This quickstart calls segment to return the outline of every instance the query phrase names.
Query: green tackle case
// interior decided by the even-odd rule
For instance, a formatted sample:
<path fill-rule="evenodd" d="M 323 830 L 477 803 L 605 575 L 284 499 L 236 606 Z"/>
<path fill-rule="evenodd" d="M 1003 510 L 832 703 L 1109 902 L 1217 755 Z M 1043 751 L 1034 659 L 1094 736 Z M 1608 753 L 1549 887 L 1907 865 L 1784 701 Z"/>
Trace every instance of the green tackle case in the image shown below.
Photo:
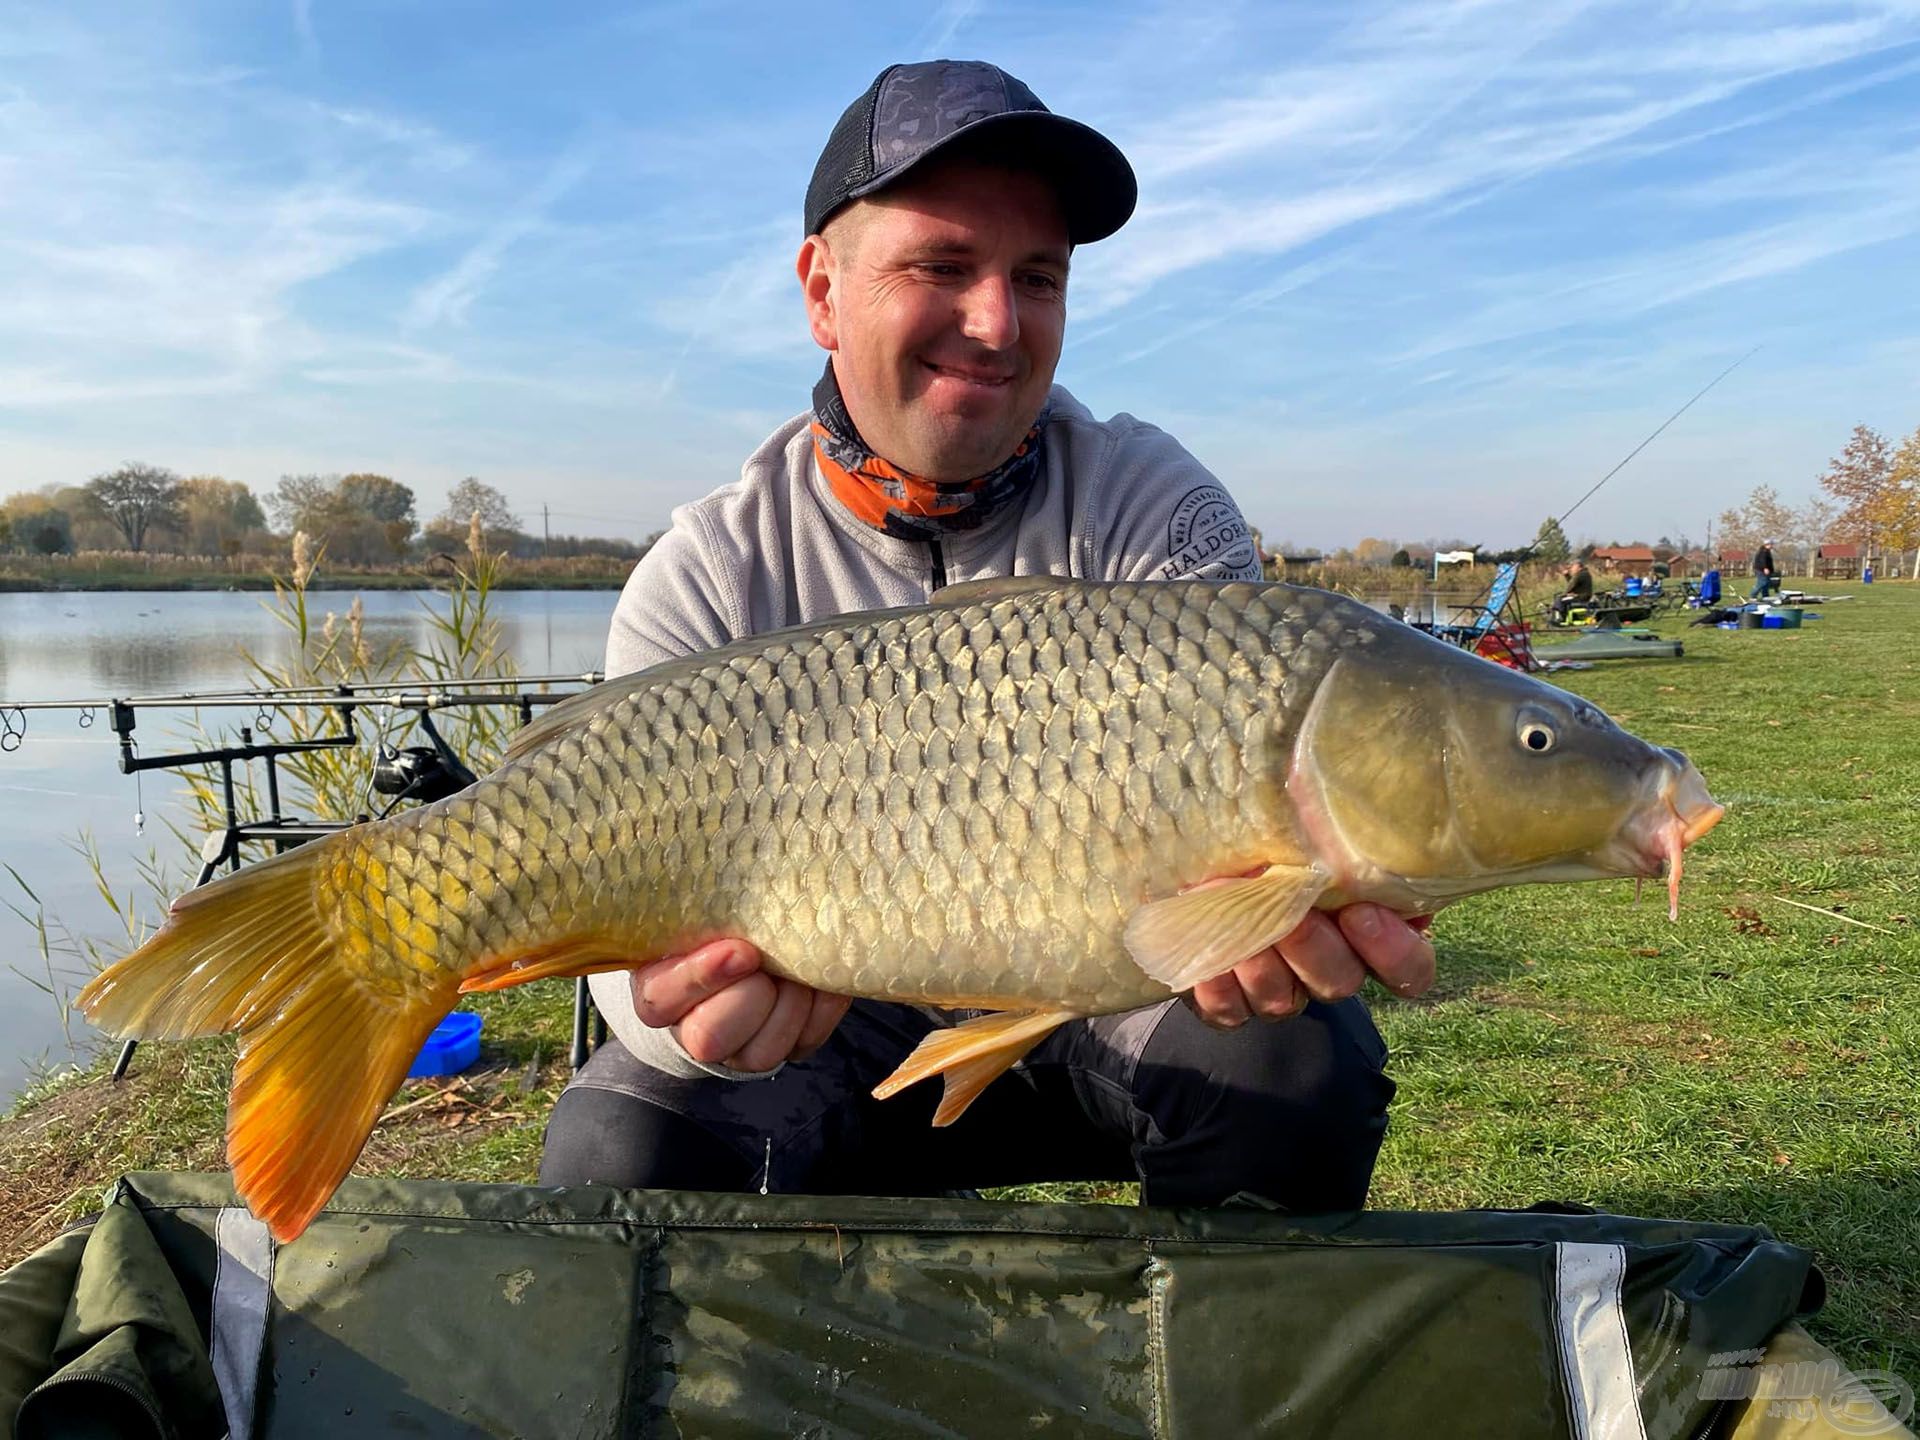
<path fill-rule="evenodd" d="M 121 1180 L 103 1213 L 0 1276 L 0 1402 L 21 1440 L 53 1436 L 298 1437 L 988 1436 L 1163 1437 L 1329 1436 L 1667 1440 L 1723 1433 L 1740 1392 L 1723 1377 L 1820 1296 L 1808 1255 L 1754 1228 L 1553 1212 L 1371 1213 L 1301 1220 L 1247 1207 L 1209 1211 L 939 1200 L 675 1193 L 349 1180 L 305 1236 L 275 1247 L 218 1176 L 145 1173 Z"/>

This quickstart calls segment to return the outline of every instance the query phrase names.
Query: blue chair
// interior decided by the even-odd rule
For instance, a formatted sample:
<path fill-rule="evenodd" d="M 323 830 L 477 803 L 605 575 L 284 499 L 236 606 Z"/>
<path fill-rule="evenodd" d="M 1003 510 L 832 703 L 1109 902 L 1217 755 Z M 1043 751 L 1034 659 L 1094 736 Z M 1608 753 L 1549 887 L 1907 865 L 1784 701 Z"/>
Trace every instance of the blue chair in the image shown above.
<path fill-rule="evenodd" d="M 1454 621 L 1423 627 L 1438 638 L 1523 669 L 1533 669 L 1527 629 L 1515 603 L 1514 594 L 1519 568 L 1518 562 L 1506 562 L 1499 566 L 1483 600 L 1474 605 L 1454 607 Z M 1483 648 L 1482 642 L 1495 636 L 1495 643 Z"/>
<path fill-rule="evenodd" d="M 1721 575 L 1719 569 L 1712 569 L 1703 574 L 1697 586 L 1693 588 L 1687 602 L 1689 608 L 1710 608 L 1720 604 L 1722 589 Z"/>

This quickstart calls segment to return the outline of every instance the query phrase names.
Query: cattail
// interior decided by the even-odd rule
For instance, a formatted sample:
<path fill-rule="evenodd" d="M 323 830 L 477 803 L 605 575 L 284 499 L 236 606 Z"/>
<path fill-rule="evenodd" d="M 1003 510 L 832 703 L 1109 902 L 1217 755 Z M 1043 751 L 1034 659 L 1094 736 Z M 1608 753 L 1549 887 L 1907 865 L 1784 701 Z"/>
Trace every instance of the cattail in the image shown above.
<path fill-rule="evenodd" d="M 485 551 L 485 542 L 480 512 L 476 509 L 471 513 L 467 541 L 471 557 L 476 564 L 483 559 Z"/>
<path fill-rule="evenodd" d="M 367 654 L 364 631 L 364 605 L 362 596 L 356 594 L 348 613 L 348 620 L 353 660 L 356 668 L 364 668 L 367 660 Z"/>
<path fill-rule="evenodd" d="M 337 626 L 338 616 L 330 610 L 325 613 L 322 625 L 321 634 L 323 645 L 330 648 L 334 642 Z"/>
<path fill-rule="evenodd" d="M 297 530 L 292 540 L 292 559 L 295 588 L 304 589 L 312 575 L 314 567 L 311 539 L 304 530 Z"/>

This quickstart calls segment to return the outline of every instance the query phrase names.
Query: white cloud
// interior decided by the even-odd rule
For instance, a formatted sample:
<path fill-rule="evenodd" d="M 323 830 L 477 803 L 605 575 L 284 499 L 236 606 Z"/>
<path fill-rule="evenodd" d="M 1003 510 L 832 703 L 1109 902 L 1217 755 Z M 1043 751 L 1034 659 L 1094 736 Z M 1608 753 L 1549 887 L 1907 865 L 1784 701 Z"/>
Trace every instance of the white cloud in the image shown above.
<path fill-rule="evenodd" d="M 509 247 L 540 229 L 550 208 L 589 174 L 594 162 L 591 147 L 577 143 L 555 160 L 535 189 L 488 228 L 454 265 L 415 291 L 408 304 L 404 322 L 407 329 L 416 330 L 447 323 L 459 323 L 501 263 Z"/>

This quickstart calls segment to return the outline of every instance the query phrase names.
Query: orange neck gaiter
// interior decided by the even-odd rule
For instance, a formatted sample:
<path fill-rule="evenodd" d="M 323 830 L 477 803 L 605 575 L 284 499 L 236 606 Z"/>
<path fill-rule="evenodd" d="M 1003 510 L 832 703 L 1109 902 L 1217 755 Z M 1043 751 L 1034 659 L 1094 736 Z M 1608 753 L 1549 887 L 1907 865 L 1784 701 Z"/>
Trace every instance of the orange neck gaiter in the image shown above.
<path fill-rule="evenodd" d="M 1040 471 L 1048 412 L 1044 410 L 1008 459 L 988 473 L 963 482 L 938 482 L 907 472 L 874 453 L 861 437 L 846 408 L 830 362 L 813 392 L 814 414 L 811 429 L 817 463 L 837 498 L 860 521 L 896 538 L 927 541 L 974 529 L 1027 491 Z"/>

